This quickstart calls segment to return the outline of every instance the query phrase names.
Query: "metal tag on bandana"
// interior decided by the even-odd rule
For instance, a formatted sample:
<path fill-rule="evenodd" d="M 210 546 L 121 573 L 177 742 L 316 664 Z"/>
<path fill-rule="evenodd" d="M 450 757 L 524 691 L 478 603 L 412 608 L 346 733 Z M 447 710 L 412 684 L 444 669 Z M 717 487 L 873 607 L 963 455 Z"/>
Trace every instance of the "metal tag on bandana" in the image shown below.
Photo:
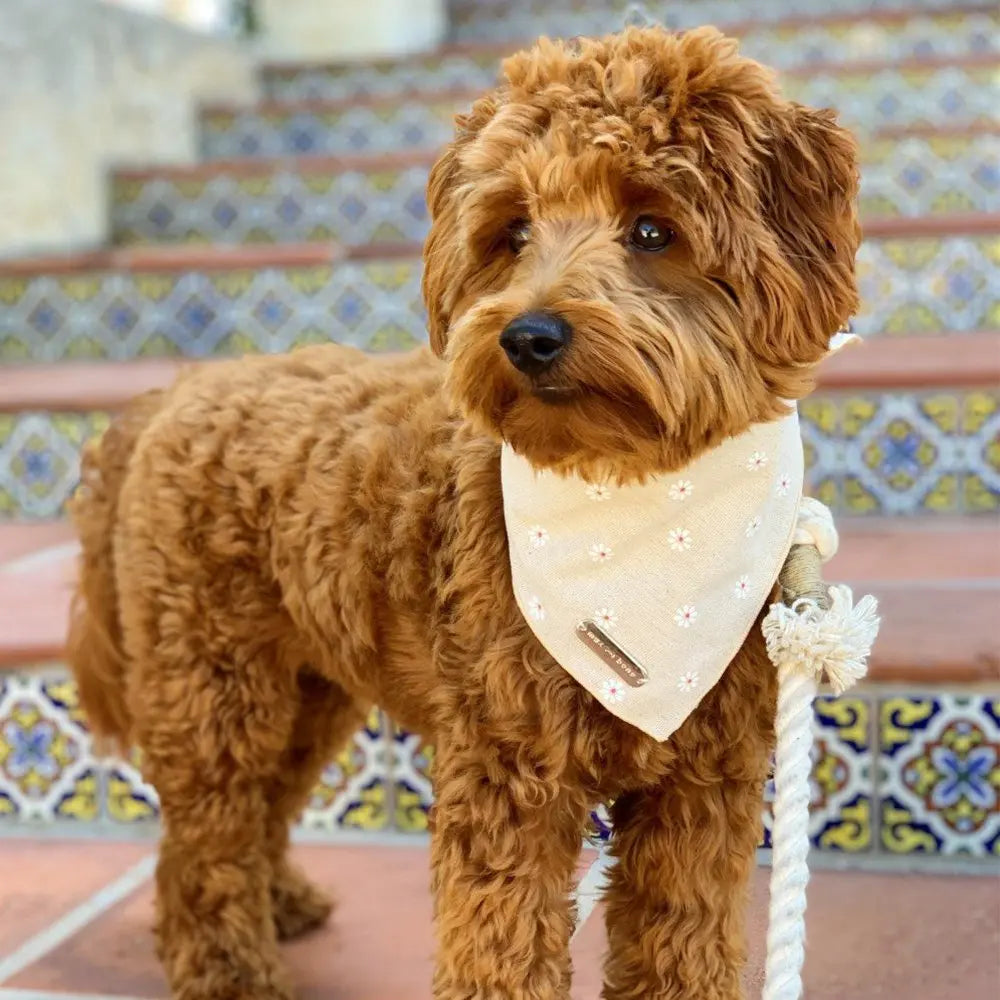
<path fill-rule="evenodd" d="M 585 620 L 577 625 L 577 633 L 580 639 L 623 679 L 628 684 L 633 687 L 642 687 L 649 678 L 645 669 L 626 653 L 592 620 Z"/>

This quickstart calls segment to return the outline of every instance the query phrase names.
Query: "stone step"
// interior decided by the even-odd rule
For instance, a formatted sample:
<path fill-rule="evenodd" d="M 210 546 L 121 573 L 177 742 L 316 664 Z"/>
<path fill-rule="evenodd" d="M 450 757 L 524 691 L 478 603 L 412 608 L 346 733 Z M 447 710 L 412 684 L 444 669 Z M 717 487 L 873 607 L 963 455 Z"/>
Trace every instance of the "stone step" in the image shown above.
<path fill-rule="evenodd" d="M 839 514 L 945 517 L 990 514 L 1000 509 L 1000 337 L 993 333 L 954 338 L 915 338 L 904 350 L 893 340 L 874 341 L 829 360 L 821 369 L 819 389 L 800 406 L 810 490 Z M 85 441 L 105 429 L 111 413 L 135 393 L 169 383 L 180 363 L 163 358 L 128 362 L 0 368 L 0 521 L 47 520 L 61 516 L 78 480 L 79 454 Z"/>
<path fill-rule="evenodd" d="M 189 166 L 159 166 L 116 170 L 111 181 L 112 240 L 121 245 L 156 243 L 226 243 L 334 241 L 350 245 L 424 240 L 428 225 L 424 192 L 435 153 L 417 150 L 401 154 L 212 161 Z M 1000 213 L 1000 132 L 975 129 L 963 134 L 956 131 L 868 139 L 863 147 L 860 207 L 864 219 L 879 219 L 959 213 Z"/>
<path fill-rule="evenodd" d="M 533 38 L 542 33 L 572 36 L 618 30 L 624 22 L 633 0 L 556 0 L 552 4 L 546 0 L 465 0 L 453 6 L 451 13 L 452 35 L 459 42 L 477 42 Z M 784 0 L 751 5 L 741 0 L 694 0 L 681 4 L 665 0 L 649 0 L 641 7 L 653 21 L 675 29 L 690 28 L 705 24 L 728 26 L 752 20 L 758 23 L 780 23 L 790 28 L 797 23 L 813 24 L 819 18 L 840 17 L 876 23 L 903 7 L 914 13 L 919 10 L 927 12 L 967 9 L 966 0 Z"/>
<path fill-rule="evenodd" d="M 862 59 L 900 62 L 921 59 L 956 59 L 988 53 L 1000 54 L 1000 17 L 994 4 L 973 3 L 939 10 L 924 10 L 904 5 L 860 18 L 855 13 L 824 13 L 807 17 L 794 16 L 770 23 L 755 11 L 752 20 L 714 23 L 728 34 L 740 39 L 741 52 L 779 69 L 829 65 Z M 572 14 L 563 13 L 551 29 L 540 26 L 519 38 L 499 33 L 486 42 L 448 45 L 433 53 L 358 62 L 265 64 L 262 73 L 263 94 L 276 101 L 341 100 L 375 96 L 402 96 L 415 91 L 486 89 L 496 83 L 499 61 L 546 29 L 561 36 L 618 30 L 622 17 L 602 6 L 589 30 L 572 31 Z"/>
<path fill-rule="evenodd" d="M 273 157 L 310 154 L 370 153 L 441 146 L 451 138 L 455 113 L 467 109 L 483 90 L 473 86 L 462 92 L 409 92 L 402 95 L 342 101 L 265 102 L 251 107 L 223 104 L 206 105 L 201 112 L 202 152 L 206 158 Z M 1000 59 L 987 53 L 961 60 L 919 60 L 902 63 L 880 62 L 818 67 L 789 71 L 782 78 L 786 95 L 807 105 L 837 107 L 844 123 L 864 133 L 889 126 L 973 125 L 995 123 L 994 98 Z"/>
<path fill-rule="evenodd" d="M 332 340 L 377 351 L 406 348 L 426 341 L 425 316 L 421 296 L 419 246 L 404 244 L 343 249 L 334 245 L 316 243 L 274 246 L 140 248 L 0 263 L 0 362 L 51 362 L 76 358 L 124 359 L 160 355 L 205 356 L 286 350 L 303 343 Z M 987 332 L 1000 329 L 1000 217 L 972 215 L 890 220 L 869 227 L 857 261 L 864 303 L 853 325 L 862 336 Z"/>
<path fill-rule="evenodd" d="M 884 626 L 869 678 L 874 683 L 974 683 L 1000 680 L 1000 654 L 993 625 L 1000 588 L 1000 526 L 975 519 L 933 518 L 859 520 L 848 517 L 839 521 L 843 547 L 825 572 L 828 579 L 847 580 L 858 590 L 873 591 L 883 604 Z M 57 660 L 62 656 L 78 550 L 72 538 L 0 563 L 0 668 Z M 14 547 L 11 538 L 23 530 L 20 524 L 0 523 L 0 550 Z M 61 522 L 41 522 L 51 536 L 66 531 Z M 917 546 L 925 557 L 918 562 L 911 552 Z"/>

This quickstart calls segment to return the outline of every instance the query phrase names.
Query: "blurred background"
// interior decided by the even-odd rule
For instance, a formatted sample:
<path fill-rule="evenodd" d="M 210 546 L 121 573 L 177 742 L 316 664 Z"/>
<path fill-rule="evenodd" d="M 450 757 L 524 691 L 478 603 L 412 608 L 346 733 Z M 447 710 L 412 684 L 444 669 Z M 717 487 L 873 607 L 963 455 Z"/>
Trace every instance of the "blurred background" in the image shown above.
<path fill-rule="evenodd" d="M 134 392 L 166 382 L 182 360 L 286 349 L 329 339 L 377 352 L 404 350 L 426 340 L 419 286 L 427 172 L 458 111 L 496 78 L 499 58 L 542 33 L 566 37 L 619 29 L 628 15 L 624 0 L 49 0 L 0 0 L 0 808 L 0 1000 L 164 996 L 148 930 L 158 805 L 137 760 L 97 759 L 61 658 L 75 549 L 64 508 L 77 482 L 79 449 Z M 648 16 L 677 29 L 711 22 L 741 38 L 744 52 L 779 68 L 786 93 L 807 104 L 836 107 L 862 141 L 864 242 L 857 261 L 864 302 L 853 328 L 869 341 L 824 367 L 818 391 L 801 405 L 810 489 L 837 514 L 844 543 L 828 574 L 880 596 L 886 619 L 868 682 L 846 697 L 819 699 L 813 784 L 809 991 L 812 1000 L 897 996 L 929 1000 L 985 1000 L 1000 995 L 1000 867 L 1000 165 L 1000 6 L 959 0 L 648 0 Z M 377 712 L 326 772 L 297 832 L 303 858 L 344 899 L 338 929 L 289 950 L 304 997 L 413 998 L 430 996 L 426 834 L 433 750 Z M 578 998 L 598 995 L 601 929 L 594 917 L 576 949 Z M 764 870 L 755 887 L 750 996 L 757 996 Z M 607 837 L 603 810 L 595 811 L 590 839 Z M 766 807 L 760 863 L 769 861 Z"/>

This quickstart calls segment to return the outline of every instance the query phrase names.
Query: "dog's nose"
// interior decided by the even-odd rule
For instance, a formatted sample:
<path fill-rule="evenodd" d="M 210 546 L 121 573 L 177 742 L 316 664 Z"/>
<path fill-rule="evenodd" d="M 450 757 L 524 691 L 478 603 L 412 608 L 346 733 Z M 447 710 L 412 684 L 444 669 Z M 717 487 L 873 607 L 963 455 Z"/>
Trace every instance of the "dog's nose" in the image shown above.
<path fill-rule="evenodd" d="M 530 376 L 540 375 L 548 369 L 568 345 L 572 331 L 568 322 L 562 317 L 555 314 L 543 312 L 529 312 L 516 317 L 503 331 L 500 337 L 500 344 L 511 362 L 518 370 Z"/>

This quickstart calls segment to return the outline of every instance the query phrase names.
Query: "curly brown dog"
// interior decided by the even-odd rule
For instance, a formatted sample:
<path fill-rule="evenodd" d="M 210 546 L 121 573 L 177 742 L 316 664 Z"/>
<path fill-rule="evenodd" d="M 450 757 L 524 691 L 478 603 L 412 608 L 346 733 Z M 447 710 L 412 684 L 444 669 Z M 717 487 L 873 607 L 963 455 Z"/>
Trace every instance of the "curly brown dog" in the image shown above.
<path fill-rule="evenodd" d="M 169 391 L 140 398 L 87 455 L 75 514 L 84 547 L 82 596 L 70 646 L 84 704 L 96 731 L 140 748 L 163 807 L 156 940 L 175 997 L 187 1000 L 283 1000 L 293 995 L 276 943 L 321 923 L 329 904 L 287 860 L 288 831 L 323 767 L 375 704 L 435 742 L 436 821 L 432 850 L 438 948 L 433 993 L 440 1000 L 567 1000 L 570 982 L 571 882 L 589 807 L 613 798 L 615 864 L 607 896 L 606 999 L 734 1000 L 740 996 L 745 892 L 756 853 L 776 686 L 757 628 L 694 714 L 663 743 L 613 717 L 544 651 L 513 600 L 498 467 L 502 440 L 535 465 L 624 484 L 676 468 L 753 423 L 775 419 L 807 391 L 830 338 L 856 308 L 856 142 L 827 113 L 781 99 L 769 73 L 711 28 L 678 35 L 638 28 L 600 40 L 539 44 L 504 63 L 505 82 L 458 119 L 457 136 L 431 172 L 424 286 L 433 350 L 381 361 L 335 346 L 207 366 L 184 375 Z"/>

